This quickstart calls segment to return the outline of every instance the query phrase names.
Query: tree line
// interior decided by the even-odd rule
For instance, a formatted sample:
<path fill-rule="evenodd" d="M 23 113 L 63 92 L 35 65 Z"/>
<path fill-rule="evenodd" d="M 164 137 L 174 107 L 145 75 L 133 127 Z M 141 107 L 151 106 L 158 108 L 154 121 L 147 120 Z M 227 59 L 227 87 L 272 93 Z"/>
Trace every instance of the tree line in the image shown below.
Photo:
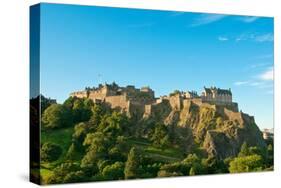
<path fill-rule="evenodd" d="M 62 104 L 53 103 L 48 105 L 43 112 L 41 122 L 43 134 L 51 134 L 58 130 L 68 128 L 73 128 L 72 140 L 67 149 L 57 143 L 53 143 L 51 139 L 41 144 L 40 156 L 43 163 L 48 163 L 57 162 L 51 170 L 53 175 L 46 177 L 42 177 L 46 184 L 109 180 L 135 179 L 142 178 L 181 176 L 208 174 L 228 173 L 251 172 L 269 170 L 273 169 L 273 146 L 270 142 L 267 148 L 249 147 L 246 143 L 242 144 L 239 154 L 236 156 L 224 159 L 219 159 L 214 156 L 208 156 L 197 152 L 198 148 L 194 148 L 192 152 L 186 152 L 183 148 L 182 153 L 182 159 L 174 162 L 162 161 L 150 156 L 146 156 L 142 148 L 135 145 L 130 144 L 130 139 L 138 138 L 134 119 L 128 117 L 122 113 L 111 109 L 107 106 L 102 104 L 95 104 L 89 99 L 83 99 L 70 97 Z M 185 140 L 178 136 L 171 130 L 173 126 L 167 126 L 160 122 L 154 121 L 146 124 L 149 128 L 145 140 L 154 147 L 163 150 L 168 147 L 182 148 L 182 144 Z M 63 157 L 63 149 L 67 151 Z"/>

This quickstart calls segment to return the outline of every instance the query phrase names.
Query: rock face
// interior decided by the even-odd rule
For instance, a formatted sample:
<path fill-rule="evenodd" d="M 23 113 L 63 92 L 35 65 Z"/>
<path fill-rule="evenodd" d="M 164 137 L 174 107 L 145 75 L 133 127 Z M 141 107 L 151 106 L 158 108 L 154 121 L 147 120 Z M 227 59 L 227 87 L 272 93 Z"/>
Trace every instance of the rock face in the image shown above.
<path fill-rule="evenodd" d="M 176 91 L 168 96 L 163 96 L 159 98 L 155 98 L 153 90 L 148 87 L 144 87 L 139 89 L 132 86 L 120 87 L 115 83 L 110 84 L 100 85 L 96 88 L 88 88 L 82 91 L 71 93 L 69 96 L 81 98 L 90 98 L 96 103 L 105 103 L 114 109 L 118 109 L 122 112 L 126 112 L 129 117 L 135 117 L 137 128 L 136 134 L 142 136 L 147 136 L 146 129 L 142 122 L 147 122 L 153 126 L 154 122 L 161 122 L 170 127 L 176 133 L 178 137 L 184 138 L 185 145 L 184 148 L 187 152 L 194 144 L 201 146 L 210 156 L 214 156 L 220 158 L 225 158 L 237 154 L 244 141 L 250 146 L 257 146 L 264 147 L 265 145 L 261 132 L 257 126 L 253 117 L 238 111 L 238 104 L 232 101 L 232 94 L 230 89 L 227 90 L 214 87 L 204 89 L 201 96 L 198 96 L 196 92 L 184 92 Z"/>
<path fill-rule="evenodd" d="M 178 106 L 171 106 L 169 102 L 163 103 L 152 110 L 150 116 L 144 118 L 156 119 L 161 121 L 168 126 L 175 126 L 186 131 L 190 131 L 192 135 L 192 139 L 187 139 L 187 146 L 191 147 L 195 143 L 200 145 L 210 156 L 214 156 L 221 159 L 236 155 L 239 151 L 241 146 L 245 141 L 250 146 L 254 146 L 265 147 L 265 143 L 262 137 L 262 134 L 256 124 L 253 116 L 231 109 L 231 107 L 222 105 L 212 105 L 207 103 L 201 104 L 197 104 L 191 101 L 184 103 L 180 109 Z"/>

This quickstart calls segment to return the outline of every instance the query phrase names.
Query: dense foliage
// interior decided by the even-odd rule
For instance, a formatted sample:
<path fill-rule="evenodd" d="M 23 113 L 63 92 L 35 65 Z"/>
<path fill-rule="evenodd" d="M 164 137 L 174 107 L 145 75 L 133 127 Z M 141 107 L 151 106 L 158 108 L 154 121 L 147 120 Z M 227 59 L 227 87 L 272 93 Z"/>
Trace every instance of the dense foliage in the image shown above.
<path fill-rule="evenodd" d="M 180 176 L 184 176 L 204 174 L 250 172 L 254 171 L 269 170 L 273 168 L 273 150 L 272 143 L 269 143 L 267 148 L 249 147 L 246 143 L 242 144 L 241 149 L 238 155 L 231 158 L 221 159 L 214 156 L 208 156 L 206 152 L 202 151 L 201 146 L 195 143 L 189 150 L 185 149 L 187 143 L 186 139 L 189 135 L 188 130 L 172 125 L 166 125 L 160 121 L 142 121 L 141 124 L 136 122 L 134 117 L 130 118 L 123 113 L 113 110 L 102 104 L 94 104 L 91 100 L 74 98 L 71 97 L 62 104 L 50 104 L 43 113 L 42 120 L 42 125 L 41 168 L 42 183 L 46 184 L 57 183 L 64 183 L 90 181 L 112 180 Z"/>
<path fill-rule="evenodd" d="M 51 162 L 49 161 L 54 161 L 58 159 L 62 152 L 62 149 L 58 145 L 51 143 L 46 142 L 46 143 L 43 144 L 41 148 L 41 160 L 44 161 Z"/>

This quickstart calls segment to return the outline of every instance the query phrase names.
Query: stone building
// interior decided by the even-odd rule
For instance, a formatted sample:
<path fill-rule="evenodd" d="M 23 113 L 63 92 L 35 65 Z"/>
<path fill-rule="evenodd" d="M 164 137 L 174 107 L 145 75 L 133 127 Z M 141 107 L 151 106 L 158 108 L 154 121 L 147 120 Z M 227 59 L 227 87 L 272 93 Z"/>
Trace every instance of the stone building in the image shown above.
<path fill-rule="evenodd" d="M 263 137 L 265 140 L 274 139 L 274 133 L 273 129 L 265 129 L 261 132 L 263 133 Z"/>
<path fill-rule="evenodd" d="M 132 84 L 125 87 L 121 87 L 114 83 L 111 84 L 101 84 L 97 87 L 89 88 L 89 87 L 84 90 L 71 93 L 70 96 L 74 97 L 83 98 L 88 98 L 92 99 L 96 103 L 105 103 L 111 106 L 111 108 L 117 108 L 126 113 L 130 116 L 134 114 L 143 114 L 143 116 L 148 117 L 157 106 L 161 106 L 163 104 L 169 104 L 170 107 L 175 110 L 181 110 L 185 106 L 192 102 L 198 105 L 218 105 L 223 107 L 226 106 L 234 111 L 238 111 L 238 107 L 237 103 L 232 103 L 232 96 L 231 89 L 227 90 L 214 87 L 208 88 L 204 87 L 201 97 L 194 91 L 177 91 L 167 96 L 161 96 L 158 98 L 156 98 L 153 90 L 147 86 L 139 88 L 135 88 Z"/>
<path fill-rule="evenodd" d="M 205 86 L 201 96 L 203 102 L 207 102 L 219 104 L 228 104 L 232 103 L 232 94 L 231 89 L 225 90 L 227 89 L 222 89 L 214 87 L 206 88 Z"/>
<path fill-rule="evenodd" d="M 115 82 L 111 84 L 107 84 L 101 85 L 101 84 L 97 87 L 87 88 L 83 91 L 74 92 L 69 95 L 73 97 L 83 98 L 87 98 L 91 99 L 96 103 L 105 103 L 111 106 L 111 108 L 117 108 L 123 111 L 131 114 L 139 112 L 143 113 L 145 109 L 145 105 L 155 103 L 156 100 L 154 96 L 154 91 L 147 86 L 140 89 L 134 87 L 136 86 L 129 85 L 125 87 L 120 87 Z"/>

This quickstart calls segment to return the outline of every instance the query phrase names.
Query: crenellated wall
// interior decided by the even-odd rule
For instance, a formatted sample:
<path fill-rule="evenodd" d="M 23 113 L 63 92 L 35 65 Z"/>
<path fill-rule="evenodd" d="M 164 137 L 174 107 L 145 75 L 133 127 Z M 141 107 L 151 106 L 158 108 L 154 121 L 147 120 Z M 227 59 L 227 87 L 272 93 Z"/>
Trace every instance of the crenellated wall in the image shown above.
<path fill-rule="evenodd" d="M 177 93 L 173 95 L 167 96 L 163 96 L 159 98 L 154 98 L 154 91 L 148 87 L 144 87 L 140 89 L 135 88 L 134 86 L 120 87 L 117 85 L 112 85 L 104 84 L 106 85 L 101 85 L 97 88 L 90 88 L 83 91 L 74 92 L 69 95 L 73 97 L 86 98 L 88 97 L 93 100 L 95 103 L 100 102 L 104 102 L 111 106 L 111 108 L 118 108 L 122 111 L 127 113 L 130 116 L 139 113 L 143 117 L 148 117 L 152 115 L 156 115 L 157 111 L 161 111 L 161 106 L 167 108 L 171 109 L 174 111 L 179 111 L 185 108 L 188 109 L 191 103 L 200 106 L 214 109 L 218 112 L 224 113 L 224 108 L 230 111 L 234 112 L 238 112 L 238 104 L 232 102 L 232 94 L 212 92 L 214 93 L 207 92 L 203 92 L 201 96 L 198 96 L 196 92 L 183 92 Z M 231 116 L 232 116 L 231 112 L 225 112 Z"/>

